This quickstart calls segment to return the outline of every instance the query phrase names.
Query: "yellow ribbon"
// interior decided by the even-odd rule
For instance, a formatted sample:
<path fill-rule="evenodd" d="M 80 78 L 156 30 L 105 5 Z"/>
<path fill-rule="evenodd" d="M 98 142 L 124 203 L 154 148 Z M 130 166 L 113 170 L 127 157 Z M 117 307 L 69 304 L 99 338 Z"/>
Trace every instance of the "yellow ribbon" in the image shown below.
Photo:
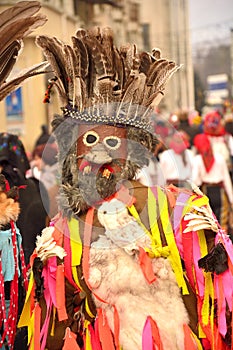
<path fill-rule="evenodd" d="M 82 242 L 80 237 L 79 222 L 79 221 L 73 218 L 71 218 L 71 219 L 68 223 L 68 225 L 70 233 L 71 256 L 72 272 L 73 278 L 76 284 L 79 288 L 81 291 L 82 289 L 79 280 L 76 267 L 80 265 L 81 264 L 82 252 Z M 85 308 L 87 312 L 90 317 L 94 318 L 94 316 L 91 311 L 89 307 L 87 297 L 85 300 Z"/>
<path fill-rule="evenodd" d="M 148 190 L 148 213 L 150 225 L 150 227 L 154 243 L 159 246 L 162 247 L 160 233 L 158 225 L 157 206 L 156 199 L 151 189 L 149 187 Z"/>
<path fill-rule="evenodd" d="M 70 233 L 70 239 L 71 251 L 72 255 L 71 258 L 71 262 L 72 266 L 76 266 L 80 265 L 81 261 L 82 253 L 82 243 L 79 232 L 79 221 L 73 218 L 72 217 L 70 221 L 68 221 L 68 225 Z"/>
<path fill-rule="evenodd" d="M 184 278 L 182 265 L 179 252 L 175 241 L 174 234 L 172 226 L 170 222 L 167 197 L 162 190 L 158 187 L 157 194 L 158 192 L 158 201 L 160 213 L 160 216 L 165 237 L 170 251 L 170 255 L 168 257 L 171 263 L 178 285 L 182 290 L 183 294 L 189 294 L 186 283 Z"/>
<path fill-rule="evenodd" d="M 17 326 L 20 328 L 21 327 L 27 327 L 28 329 L 28 344 L 29 344 L 33 335 L 34 323 L 34 317 L 33 312 L 31 316 L 31 299 L 30 299 L 34 283 L 34 278 L 33 273 L 31 270 L 30 276 L 28 289 L 23 309 Z"/>
<path fill-rule="evenodd" d="M 84 329 L 86 330 L 85 333 L 86 338 L 85 345 L 85 350 L 92 350 L 91 339 L 89 328 L 89 326 L 90 322 L 86 320 L 84 322 Z"/>

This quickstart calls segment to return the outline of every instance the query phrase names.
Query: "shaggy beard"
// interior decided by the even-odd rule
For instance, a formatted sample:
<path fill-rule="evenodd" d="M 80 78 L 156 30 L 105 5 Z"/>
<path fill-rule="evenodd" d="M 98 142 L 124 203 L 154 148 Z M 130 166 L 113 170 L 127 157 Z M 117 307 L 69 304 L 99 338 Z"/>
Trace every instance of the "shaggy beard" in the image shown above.
<path fill-rule="evenodd" d="M 129 160 L 123 165 L 121 164 L 121 172 L 112 173 L 109 178 L 103 177 L 101 173 L 93 173 L 85 174 L 81 172 L 78 172 L 78 175 L 73 185 L 69 183 L 65 183 L 60 187 L 59 196 L 59 205 L 64 215 L 70 218 L 74 215 L 80 214 L 86 211 L 90 207 L 103 200 L 113 195 L 119 188 L 121 182 L 125 179 L 133 179 L 139 167 L 135 164 L 132 164 Z M 117 162 L 118 167 L 120 163 Z"/>
<path fill-rule="evenodd" d="M 91 173 L 87 175 L 80 172 L 78 179 L 78 186 L 81 195 L 89 207 L 103 200 L 104 199 L 109 197 L 115 193 L 117 184 L 120 179 L 120 174 L 113 174 L 108 178 L 102 176 L 102 174 L 97 174 Z"/>

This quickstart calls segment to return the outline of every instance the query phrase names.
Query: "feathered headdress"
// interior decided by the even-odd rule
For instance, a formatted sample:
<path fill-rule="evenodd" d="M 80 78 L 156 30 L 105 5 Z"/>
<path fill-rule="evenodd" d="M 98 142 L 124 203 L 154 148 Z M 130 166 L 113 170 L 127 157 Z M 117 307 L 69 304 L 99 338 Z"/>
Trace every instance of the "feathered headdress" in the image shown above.
<path fill-rule="evenodd" d="M 79 29 L 72 38 L 72 45 L 65 44 L 54 37 L 38 36 L 36 42 L 42 49 L 55 74 L 55 79 L 51 80 L 58 90 L 62 105 L 64 117 L 70 117 L 82 123 L 100 123 L 116 125 L 126 125 L 138 127 L 146 130 L 150 129 L 150 121 L 151 107 L 157 105 L 164 93 L 165 85 L 169 78 L 179 67 L 172 61 L 162 58 L 160 50 L 156 49 L 152 53 L 144 52 L 138 53 L 135 45 L 122 46 L 118 49 L 113 42 L 113 34 L 111 28 L 94 28 L 90 30 Z"/>
<path fill-rule="evenodd" d="M 14 77 L 10 81 L 6 81 L 9 76 L 20 52 L 23 47 L 23 43 L 22 39 L 38 27 L 44 25 L 47 20 L 45 16 L 41 14 L 34 15 L 41 9 L 41 4 L 37 1 L 22 1 L 0 13 L 0 101 L 11 92 L 17 88 L 24 80 L 37 74 L 44 73 L 43 69 L 48 65 L 47 62 L 43 62 L 21 71 L 20 74 Z"/>

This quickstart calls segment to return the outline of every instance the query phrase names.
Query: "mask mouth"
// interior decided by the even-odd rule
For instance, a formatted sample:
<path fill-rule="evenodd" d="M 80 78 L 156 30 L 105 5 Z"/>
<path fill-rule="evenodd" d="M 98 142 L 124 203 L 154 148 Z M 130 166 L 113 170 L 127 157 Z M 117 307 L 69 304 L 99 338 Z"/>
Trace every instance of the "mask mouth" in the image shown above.
<path fill-rule="evenodd" d="M 88 175 L 92 173 L 100 175 L 104 178 L 109 179 L 112 177 L 115 171 L 114 170 L 110 165 L 106 164 L 102 165 L 90 162 L 86 160 L 84 160 L 81 164 L 79 168 L 79 172 L 80 170 L 83 174 L 84 175 Z"/>

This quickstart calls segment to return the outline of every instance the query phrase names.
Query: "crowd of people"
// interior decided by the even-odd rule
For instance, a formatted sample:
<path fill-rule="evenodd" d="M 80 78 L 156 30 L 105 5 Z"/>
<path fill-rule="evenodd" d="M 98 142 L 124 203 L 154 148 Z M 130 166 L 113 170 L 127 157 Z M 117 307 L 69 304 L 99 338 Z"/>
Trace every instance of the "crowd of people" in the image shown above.
<path fill-rule="evenodd" d="M 214 109 L 202 116 L 196 113 L 185 110 L 179 111 L 166 120 L 161 121 L 159 114 L 155 120 L 155 130 L 160 140 L 160 144 L 151 158 L 149 165 L 140 170 L 137 176 L 138 180 L 147 185 L 154 184 L 158 184 L 162 186 L 172 184 L 176 186 L 189 188 L 193 184 L 199 187 L 209 198 L 212 209 L 222 226 L 227 230 L 231 230 L 230 224 L 232 224 L 231 215 L 233 208 L 232 163 L 233 155 L 233 137 L 226 127 L 229 120 L 229 114 L 227 124 L 224 117 L 218 110 Z"/>

